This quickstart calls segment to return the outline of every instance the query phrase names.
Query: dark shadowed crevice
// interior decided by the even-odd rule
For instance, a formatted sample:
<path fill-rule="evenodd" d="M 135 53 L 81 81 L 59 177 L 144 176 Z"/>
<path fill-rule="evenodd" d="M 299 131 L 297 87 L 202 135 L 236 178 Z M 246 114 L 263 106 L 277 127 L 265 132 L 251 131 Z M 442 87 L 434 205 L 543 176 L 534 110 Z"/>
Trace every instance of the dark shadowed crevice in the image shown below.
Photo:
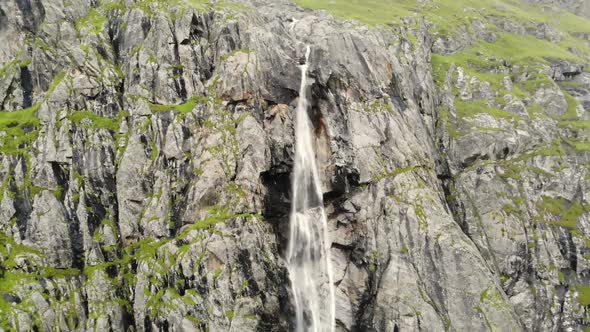
<path fill-rule="evenodd" d="M 15 0 L 18 8 L 21 12 L 23 17 L 23 28 L 31 33 L 35 34 L 39 25 L 44 21 L 45 17 L 45 10 L 40 0 Z"/>
<path fill-rule="evenodd" d="M 83 237 L 80 228 L 80 223 L 75 213 L 67 213 L 67 208 L 65 218 L 71 221 L 68 228 L 69 236 L 71 240 L 71 248 L 73 260 L 72 265 L 79 269 L 84 269 L 84 254 Z M 62 204 L 69 187 L 68 165 L 55 162 L 50 162 L 54 178 L 58 186 L 58 190 L 54 193 L 61 195 L 56 197 Z"/>
<path fill-rule="evenodd" d="M 33 188 L 25 188 L 25 192 L 22 193 L 22 195 L 16 195 L 14 202 L 14 207 L 16 211 L 16 224 L 18 228 L 19 234 L 21 239 L 25 239 L 25 233 L 27 229 L 27 225 L 32 211 L 32 203 L 33 199 L 31 190 Z M 21 170 L 22 174 L 27 174 L 28 168 L 27 164 L 24 157 L 21 157 L 20 160 Z M 18 192 L 18 188 L 16 183 L 13 179 L 9 186 L 10 191 L 14 193 Z M 11 168 L 16 168 L 17 162 L 16 160 Z M 14 176 L 14 173 L 10 174 Z"/>
<path fill-rule="evenodd" d="M 122 19 L 116 15 L 110 13 L 107 15 L 109 19 L 108 30 L 109 42 L 112 49 L 114 58 L 113 63 L 115 67 L 120 68 L 122 64 L 121 61 L 121 47 L 123 35 L 121 31 L 122 25 Z M 117 99 L 119 106 L 119 110 L 123 109 L 124 102 L 125 88 L 125 75 L 121 75 L 123 76 L 119 77 L 118 83 L 115 87 L 117 94 Z"/>
<path fill-rule="evenodd" d="M 406 110 L 407 106 L 402 95 L 402 90 L 401 92 L 400 84 L 396 84 L 400 81 L 397 74 L 394 73 L 389 85 L 388 93 L 391 100 L 398 110 L 402 111 L 402 112 Z M 416 100 L 420 100 L 420 98 L 416 98 Z"/>
<path fill-rule="evenodd" d="M 358 309 L 356 312 L 354 324 L 351 331 L 358 332 L 362 332 L 367 331 L 376 332 L 374 326 L 375 302 L 377 299 L 377 293 L 382 287 L 382 275 L 388 268 L 391 262 L 391 255 L 388 251 L 387 258 L 384 264 L 374 271 L 369 273 L 368 278 L 366 282 L 367 288 L 362 295 Z"/>
<path fill-rule="evenodd" d="M 175 59 L 176 65 L 174 65 L 172 69 L 172 73 L 174 78 L 174 85 L 177 92 L 181 100 L 186 101 L 188 97 L 186 87 L 186 83 L 184 79 L 184 66 L 182 65 L 182 61 L 180 57 L 179 48 L 179 42 L 176 37 L 176 33 L 174 30 L 174 26 L 172 26 L 173 46 L 173 51 Z"/>
<path fill-rule="evenodd" d="M 278 240 L 279 248 L 281 255 L 285 249 L 288 238 L 288 229 L 290 206 L 290 173 L 276 172 L 272 169 L 261 174 L 261 179 L 263 184 L 267 189 L 267 193 L 265 197 L 264 208 L 263 214 L 266 221 L 272 225 Z"/>
<path fill-rule="evenodd" d="M 147 17 L 142 17 L 141 20 L 141 26 L 143 35 L 143 39 L 145 39 L 147 36 L 151 28 L 151 23 L 149 18 Z"/>
<path fill-rule="evenodd" d="M 8 27 L 8 18 L 5 11 L 3 9 L 0 4 L 0 31 L 6 30 Z"/>
<path fill-rule="evenodd" d="M 21 87 L 23 95 L 23 108 L 27 108 L 31 106 L 33 102 L 33 87 L 32 78 L 30 72 L 27 67 L 20 67 L 20 77 Z"/>

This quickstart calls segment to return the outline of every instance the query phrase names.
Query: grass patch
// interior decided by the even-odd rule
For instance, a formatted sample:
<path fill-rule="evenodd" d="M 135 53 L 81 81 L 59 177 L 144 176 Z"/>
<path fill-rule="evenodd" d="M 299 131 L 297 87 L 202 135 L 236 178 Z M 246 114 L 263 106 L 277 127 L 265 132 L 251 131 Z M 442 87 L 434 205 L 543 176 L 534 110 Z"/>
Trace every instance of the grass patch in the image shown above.
<path fill-rule="evenodd" d="M 529 64 L 533 62 L 547 63 L 547 59 L 561 59 L 570 60 L 576 62 L 580 62 L 579 58 L 561 46 L 527 35 L 521 35 L 506 33 L 502 33 L 494 44 L 485 41 L 481 41 L 474 47 L 465 52 L 470 55 L 475 56 L 481 54 L 493 57 L 499 57 L 512 63 L 521 64 Z"/>
<path fill-rule="evenodd" d="M 0 153 L 7 154 L 21 154 L 25 152 L 27 147 L 31 145 L 38 137 L 38 131 L 41 124 L 36 114 L 41 104 L 37 104 L 22 110 L 10 112 L 0 112 Z"/>
<path fill-rule="evenodd" d="M 541 156 L 548 157 L 562 157 L 566 155 L 566 151 L 562 146 L 561 140 L 557 140 L 542 148 L 537 149 L 531 152 L 522 154 L 515 158 L 508 160 L 508 162 L 512 163 L 521 161 L 525 161 L 535 157 Z"/>
<path fill-rule="evenodd" d="M 559 120 L 566 121 L 574 121 L 574 122 L 578 120 L 578 117 L 576 109 L 580 105 L 577 99 L 567 92 L 562 90 L 568 105 L 568 109 L 567 109 L 566 113 L 559 117 Z"/>
<path fill-rule="evenodd" d="M 108 21 L 108 19 L 95 9 L 90 9 L 87 15 L 75 21 L 74 25 L 78 34 L 92 34 L 99 35 L 103 30 L 105 25 Z"/>
<path fill-rule="evenodd" d="M 480 294 L 480 303 L 483 303 L 490 304 L 494 307 L 498 309 L 506 308 L 506 304 L 502 298 L 501 294 L 495 289 L 493 288 L 488 288 L 481 292 Z"/>
<path fill-rule="evenodd" d="M 583 306 L 590 306 L 590 286 L 586 285 L 577 285 L 576 288 L 577 293 L 578 291 L 578 296 L 577 298 L 579 303 Z"/>
<path fill-rule="evenodd" d="M 11 155 L 23 155 L 38 137 L 40 127 L 41 123 L 37 116 L 37 113 L 42 103 L 42 101 L 24 109 L 10 112 L 8 111 L 0 111 L 0 153 Z M 66 75 L 66 72 L 60 72 L 55 77 L 49 87 L 45 96 L 44 101 L 52 94 L 58 85 L 62 82 Z"/>
<path fill-rule="evenodd" d="M 536 63 L 543 63 L 548 64 L 550 59 L 562 59 L 580 63 L 581 59 L 562 46 L 538 39 L 532 36 L 507 33 L 501 33 L 496 41 L 492 43 L 482 40 L 469 49 L 448 56 L 434 55 L 432 60 L 435 80 L 440 81 L 446 77 L 446 72 L 452 64 L 476 70 L 466 73 L 472 76 L 477 76 L 495 86 L 499 86 L 504 75 L 488 74 L 491 69 L 505 66 L 501 59 L 506 60 L 512 64 L 529 65 Z M 541 83 L 551 83 L 550 78 L 540 75 L 535 75 L 529 80 L 515 85 L 529 92 L 534 92 Z"/>
<path fill-rule="evenodd" d="M 129 8 L 140 9 L 147 15 L 152 17 L 162 13 L 167 16 L 173 21 L 176 19 L 176 14 L 170 10 L 171 8 L 180 9 L 181 13 L 187 10 L 194 10 L 200 12 L 214 9 L 226 11 L 233 13 L 242 12 L 248 9 L 250 7 L 231 1 L 220 1 L 213 3 L 209 0 L 170 0 L 166 1 L 152 0 L 139 0 L 131 4 Z"/>
<path fill-rule="evenodd" d="M 416 5 L 415 1 L 401 0 L 397 1 L 377 0 L 367 0 L 363 1 L 359 0 L 294 0 L 298 5 L 305 8 L 318 10 L 325 10 L 333 15 L 341 18 L 354 20 L 366 23 L 370 25 L 380 25 L 390 23 L 397 18 L 411 15 L 412 11 L 416 10 Z"/>
<path fill-rule="evenodd" d="M 457 116 L 460 118 L 471 118 L 481 113 L 486 113 L 496 118 L 500 118 L 505 119 L 510 121 L 520 119 L 520 117 L 506 111 L 490 105 L 489 101 L 485 100 L 467 101 L 463 101 L 459 99 L 455 99 L 455 107 L 457 111 Z"/>
<path fill-rule="evenodd" d="M 14 59 L 10 61 L 4 65 L 0 68 L 0 78 L 4 78 L 8 73 L 10 73 L 14 72 L 19 68 L 27 67 L 32 61 L 30 58 L 25 60 Z"/>
<path fill-rule="evenodd" d="M 27 246 L 21 244 L 17 244 L 14 239 L 1 233 L 0 234 L 0 255 L 2 258 L 2 267 L 7 269 L 11 269 L 16 267 L 16 257 L 24 255 L 30 255 L 41 256 L 41 252 L 37 250 Z"/>
<path fill-rule="evenodd" d="M 118 131 L 119 125 L 118 120 L 100 116 L 92 112 L 88 111 L 76 111 L 67 117 L 76 125 L 83 128 L 104 129 L 115 132 Z"/>
<path fill-rule="evenodd" d="M 236 49 L 226 54 L 220 58 L 220 62 L 224 62 L 231 57 L 237 54 L 238 53 L 242 53 L 249 54 L 253 52 L 253 50 L 249 49 Z"/>
<path fill-rule="evenodd" d="M 186 114 L 191 112 L 193 110 L 197 103 L 206 103 L 210 99 L 206 97 L 199 97 L 195 96 L 190 98 L 185 103 L 174 105 L 176 104 L 172 104 L 166 105 L 149 103 L 149 106 L 152 112 L 163 112 L 176 111 L 182 114 Z"/>
<path fill-rule="evenodd" d="M 558 219 L 555 221 L 543 221 L 549 224 L 555 225 L 573 230 L 577 229 L 577 223 L 580 217 L 586 212 L 587 212 L 580 202 L 573 202 L 571 203 L 567 200 L 563 198 L 555 198 L 543 196 L 541 201 L 537 203 L 537 208 L 542 215 L 548 215 L 552 217 L 552 219 Z"/>
<path fill-rule="evenodd" d="M 370 112 L 384 112 L 393 113 L 394 111 L 393 107 L 388 103 L 382 100 L 378 99 L 376 99 L 365 107 L 363 111 Z"/>
<path fill-rule="evenodd" d="M 590 121 L 586 120 L 565 120 L 559 122 L 558 126 L 562 128 L 567 128 L 576 131 L 586 130 L 590 129 Z"/>
<path fill-rule="evenodd" d="M 590 142 L 588 141 L 578 141 L 568 140 L 567 143 L 571 145 L 577 152 L 590 152 Z"/>
<path fill-rule="evenodd" d="M 117 10 L 124 11 L 126 10 L 125 4 L 124 4 L 123 0 L 102 0 L 100 4 L 100 11 L 104 13 Z"/>
<path fill-rule="evenodd" d="M 467 24 L 474 20 L 488 21 L 491 16 L 498 17 L 525 25 L 533 23 L 547 23 L 556 28 L 568 32 L 590 32 L 590 21 L 565 10 L 557 11 L 546 10 L 540 6 L 529 5 L 521 1 L 499 0 L 484 0 L 474 1 L 470 0 L 434 1 L 425 3 L 413 0 L 294 0 L 298 5 L 305 8 L 324 10 L 339 18 L 355 20 L 373 26 L 389 24 L 403 17 L 414 15 L 426 18 L 433 26 L 434 30 L 442 35 L 448 35 L 458 26 Z"/>
<path fill-rule="evenodd" d="M 540 88 L 545 87 L 550 87 L 553 85 L 553 81 L 546 75 L 538 74 L 534 74 L 526 80 L 515 83 L 514 86 L 518 88 L 522 91 L 528 94 L 532 95 L 536 93 Z"/>
<path fill-rule="evenodd" d="M 437 109 L 438 111 L 438 115 L 441 122 L 445 127 L 446 131 L 451 138 L 453 139 L 457 139 L 461 136 L 461 132 L 459 130 L 456 126 L 455 121 L 452 121 L 452 118 L 448 115 L 450 115 L 448 110 L 443 106 L 442 106 Z"/>
<path fill-rule="evenodd" d="M 254 215 L 246 213 L 240 214 L 234 214 L 230 213 L 227 209 L 219 208 L 211 208 L 210 211 L 210 216 L 204 219 L 199 220 L 182 232 L 178 237 L 180 239 L 187 237 L 191 231 L 196 230 L 201 230 L 208 229 L 212 226 L 218 223 L 227 221 L 227 220 L 246 217 L 247 218 L 253 217 Z"/>
<path fill-rule="evenodd" d="M 410 166 L 408 167 L 398 168 L 391 172 L 386 172 L 372 179 L 372 182 L 376 183 L 386 178 L 393 178 L 401 174 L 412 172 L 415 172 L 425 168 L 424 166 Z"/>

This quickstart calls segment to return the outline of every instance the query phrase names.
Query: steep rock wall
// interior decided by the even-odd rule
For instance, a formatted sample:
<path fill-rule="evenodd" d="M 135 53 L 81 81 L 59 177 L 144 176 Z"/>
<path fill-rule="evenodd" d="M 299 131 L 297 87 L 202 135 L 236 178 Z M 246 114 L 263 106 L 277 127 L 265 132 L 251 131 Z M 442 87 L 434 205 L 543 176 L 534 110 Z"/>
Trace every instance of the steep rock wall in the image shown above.
<path fill-rule="evenodd" d="M 0 158 L 2 255 L 0 315 L 4 329 L 85 330 L 289 330 L 291 323 L 288 280 L 281 256 L 286 243 L 293 150 L 293 120 L 300 74 L 298 66 L 306 45 L 310 45 L 311 107 L 330 229 L 337 298 L 338 330 L 577 330 L 588 324 L 588 238 L 590 231 L 588 208 L 588 94 L 587 54 L 548 61 L 532 57 L 516 64 L 483 52 L 468 53 L 470 60 L 489 63 L 484 74 L 458 58 L 482 39 L 501 45 L 503 33 L 557 43 L 552 30 L 508 23 L 501 17 L 492 17 L 496 29 L 476 22 L 447 36 L 436 32 L 428 18 L 406 17 L 393 26 L 373 27 L 302 9 L 289 1 L 224 3 L 133 1 L 80 2 L 20 0 L 0 4 L 0 39 L 7 45 L 0 50 L 0 92 L 2 145 Z"/>

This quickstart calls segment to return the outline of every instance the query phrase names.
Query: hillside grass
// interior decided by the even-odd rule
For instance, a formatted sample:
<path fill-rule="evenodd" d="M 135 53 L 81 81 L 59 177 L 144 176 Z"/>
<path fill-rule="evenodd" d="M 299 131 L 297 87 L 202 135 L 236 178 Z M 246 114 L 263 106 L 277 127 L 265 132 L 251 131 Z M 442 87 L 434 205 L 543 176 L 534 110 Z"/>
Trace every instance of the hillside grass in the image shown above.
<path fill-rule="evenodd" d="M 295 3 L 304 8 L 319 10 L 325 10 L 333 15 L 341 18 L 354 20 L 366 23 L 370 25 L 380 25 L 390 23 L 395 19 L 402 17 L 409 16 L 416 10 L 416 1 L 402 0 L 398 1 L 384 0 L 295 0 Z"/>
<path fill-rule="evenodd" d="M 193 10 L 200 12 L 214 9 L 221 10 L 232 13 L 237 13 L 249 10 L 249 7 L 233 1 L 225 0 L 220 1 L 208 0 L 169 0 L 165 1 L 157 0 L 137 0 L 132 2 L 121 0 L 103 0 L 99 6 L 99 10 L 102 14 L 106 14 L 111 11 L 118 11 L 124 13 L 130 9 L 139 9 L 149 16 L 154 17 L 162 14 L 167 16 L 174 21 L 179 15 L 183 15 L 187 10 Z"/>
<path fill-rule="evenodd" d="M 531 6 L 519 0 L 514 1 L 504 0 L 435 0 L 430 3 L 422 4 L 414 0 L 294 0 L 298 5 L 304 8 L 318 10 L 324 10 L 339 18 L 356 20 L 371 25 L 382 25 L 391 23 L 402 17 L 414 15 L 426 18 L 435 25 L 435 30 L 441 33 L 446 34 L 460 23 L 464 23 L 475 19 L 485 21 L 491 16 L 500 17 L 525 24 L 530 23 L 548 23 L 560 30 L 570 32 L 590 33 L 590 21 L 567 11 L 554 12 L 543 6 Z"/>

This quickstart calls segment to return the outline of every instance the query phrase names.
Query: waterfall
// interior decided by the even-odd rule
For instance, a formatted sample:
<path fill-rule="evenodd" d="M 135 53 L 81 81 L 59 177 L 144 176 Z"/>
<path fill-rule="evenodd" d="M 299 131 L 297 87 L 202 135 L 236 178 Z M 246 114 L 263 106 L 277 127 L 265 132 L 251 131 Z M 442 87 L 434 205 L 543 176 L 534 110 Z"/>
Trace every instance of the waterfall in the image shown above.
<path fill-rule="evenodd" d="M 308 103 L 306 94 L 307 88 L 307 73 L 310 50 L 309 45 L 306 50 L 305 63 L 301 65 L 301 83 L 298 104 L 295 117 L 295 152 L 294 169 L 292 175 L 292 202 L 290 218 L 290 234 L 286 259 L 292 290 L 296 324 L 296 331 L 333 332 L 335 327 L 335 305 L 330 254 L 331 243 L 329 239 L 327 227 L 327 220 L 324 209 L 321 185 L 316 162 L 314 146 L 315 137 L 312 132 L 311 122 L 307 113 Z"/>

